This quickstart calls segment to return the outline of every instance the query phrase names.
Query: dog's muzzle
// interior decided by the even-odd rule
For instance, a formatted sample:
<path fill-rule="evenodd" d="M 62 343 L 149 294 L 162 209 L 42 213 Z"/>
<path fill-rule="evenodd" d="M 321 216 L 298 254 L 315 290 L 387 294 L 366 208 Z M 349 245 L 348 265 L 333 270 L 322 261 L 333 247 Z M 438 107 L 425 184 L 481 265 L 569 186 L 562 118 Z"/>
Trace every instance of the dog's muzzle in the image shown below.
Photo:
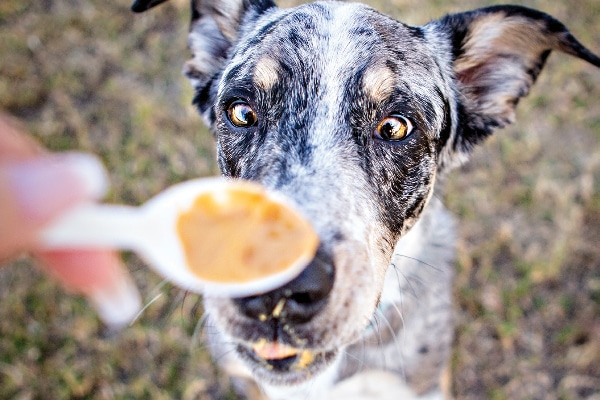
<path fill-rule="evenodd" d="M 334 279 L 334 268 L 330 257 L 324 257 L 322 252 L 318 252 L 313 260 L 303 271 L 299 276 L 287 284 L 273 291 L 260 295 L 235 299 L 234 301 L 244 316 L 263 322 L 272 321 L 290 324 L 301 324 L 309 322 L 325 305 L 332 288 Z"/>
<path fill-rule="evenodd" d="M 284 286 L 268 293 L 234 300 L 241 313 L 266 329 L 260 329 L 267 337 L 261 337 L 253 343 L 248 345 L 239 345 L 238 350 L 251 360 L 262 365 L 267 365 L 276 370 L 298 370 L 306 367 L 322 356 L 306 348 L 307 340 L 294 334 L 295 328 L 299 325 L 308 324 L 325 306 L 334 283 L 334 268 L 330 257 L 324 256 L 324 252 L 319 251 L 314 259 L 303 271 L 299 276 Z"/>

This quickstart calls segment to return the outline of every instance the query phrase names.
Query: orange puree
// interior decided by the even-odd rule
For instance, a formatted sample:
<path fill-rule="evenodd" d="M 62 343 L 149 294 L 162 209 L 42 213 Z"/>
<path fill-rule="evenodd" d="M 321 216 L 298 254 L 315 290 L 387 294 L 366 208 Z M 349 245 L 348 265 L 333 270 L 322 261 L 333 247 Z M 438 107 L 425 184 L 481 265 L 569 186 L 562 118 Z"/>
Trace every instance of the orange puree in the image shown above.
<path fill-rule="evenodd" d="M 248 183 L 240 183 L 224 191 L 199 195 L 189 210 L 182 212 L 177 221 L 177 231 L 182 243 L 189 269 L 197 276 L 207 281 L 222 283 L 241 283 L 266 277 L 286 269 L 303 256 L 312 258 L 318 244 L 318 239 L 309 223 L 293 210 L 270 199 L 264 190 L 256 185 Z"/>

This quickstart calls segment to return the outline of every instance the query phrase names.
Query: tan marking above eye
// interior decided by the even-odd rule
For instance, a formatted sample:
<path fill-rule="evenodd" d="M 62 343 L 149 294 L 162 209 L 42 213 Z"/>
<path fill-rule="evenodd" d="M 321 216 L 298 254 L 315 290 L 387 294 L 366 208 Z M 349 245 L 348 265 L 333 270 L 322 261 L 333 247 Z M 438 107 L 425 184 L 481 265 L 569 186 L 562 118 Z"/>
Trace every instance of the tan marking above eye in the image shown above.
<path fill-rule="evenodd" d="M 396 83 L 395 76 L 389 68 L 375 65 L 368 68 L 363 78 L 363 89 L 370 99 L 377 103 L 386 102 L 392 94 Z"/>
<path fill-rule="evenodd" d="M 256 114 L 249 104 L 242 100 L 236 100 L 230 104 L 227 110 L 227 115 L 229 120 L 234 126 L 247 128 L 255 125 L 258 119 Z"/>
<path fill-rule="evenodd" d="M 413 131 L 413 126 L 409 119 L 401 115 L 393 114 L 381 120 L 376 129 L 376 136 L 382 140 L 391 141 L 400 141 L 409 135 Z"/>
<path fill-rule="evenodd" d="M 253 77 L 253 81 L 256 86 L 264 90 L 270 90 L 276 84 L 279 79 L 279 63 L 271 58 L 269 57 L 264 57 L 259 60 L 255 66 Z"/>

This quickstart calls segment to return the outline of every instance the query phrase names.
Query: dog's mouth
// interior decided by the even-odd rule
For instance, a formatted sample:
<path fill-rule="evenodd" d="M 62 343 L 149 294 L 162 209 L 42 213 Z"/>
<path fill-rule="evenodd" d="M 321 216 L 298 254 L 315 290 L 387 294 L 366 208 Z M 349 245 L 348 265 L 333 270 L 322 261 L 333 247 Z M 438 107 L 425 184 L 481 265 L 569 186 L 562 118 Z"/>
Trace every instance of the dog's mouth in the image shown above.
<path fill-rule="evenodd" d="M 251 350 L 254 357 L 261 361 L 263 361 L 275 368 L 280 369 L 303 369 L 313 362 L 315 357 L 314 353 L 308 350 L 303 350 L 275 342 L 268 342 L 264 340 L 252 345 Z"/>
<path fill-rule="evenodd" d="M 238 344 L 237 348 L 238 352 L 246 362 L 251 364 L 255 373 L 266 377 L 275 373 L 279 381 L 286 381 L 289 383 L 302 381 L 305 375 L 309 376 L 314 372 L 321 369 L 330 364 L 331 360 L 335 357 L 336 351 L 316 351 L 308 349 L 301 349 L 277 342 L 270 342 L 266 340 L 262 340 L 250 345 L 242 344 Z"/>

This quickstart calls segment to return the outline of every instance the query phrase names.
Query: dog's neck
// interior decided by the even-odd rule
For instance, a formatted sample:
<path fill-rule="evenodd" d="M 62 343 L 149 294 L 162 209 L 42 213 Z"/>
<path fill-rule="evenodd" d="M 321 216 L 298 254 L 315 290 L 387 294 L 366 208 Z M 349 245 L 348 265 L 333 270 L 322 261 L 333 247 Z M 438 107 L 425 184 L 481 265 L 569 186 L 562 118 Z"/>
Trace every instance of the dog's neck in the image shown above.
<path fill-rule="evenodd" d="M 371 323 L 364 333 L 364 337 L 356 344 L 347 349 L 341 378 L 350 376 L 363 369 L 365 365 L 386 370 L 397 371 L 417 390 L 427 390 L 433 382 L 423 378 L 429 374 L 433 380 L 437 378 L 436 373 L 429 373 L 448 360 L 450 344 L 452 340 L 452 289 L 454 249 L 454 221 L 452 216 L 443 206 L 438 197 L 432 197 L 421 218 L 409 232 L 400 239 L 395 248 L 394 255 L 388 270 L 378 309 Z M 419 377 L 407 375 L 405 371 L 413 370 L 412 365 L 419 365 Z M 432 342 L 424 344 L 424 337 L 431 338 Z"/>

